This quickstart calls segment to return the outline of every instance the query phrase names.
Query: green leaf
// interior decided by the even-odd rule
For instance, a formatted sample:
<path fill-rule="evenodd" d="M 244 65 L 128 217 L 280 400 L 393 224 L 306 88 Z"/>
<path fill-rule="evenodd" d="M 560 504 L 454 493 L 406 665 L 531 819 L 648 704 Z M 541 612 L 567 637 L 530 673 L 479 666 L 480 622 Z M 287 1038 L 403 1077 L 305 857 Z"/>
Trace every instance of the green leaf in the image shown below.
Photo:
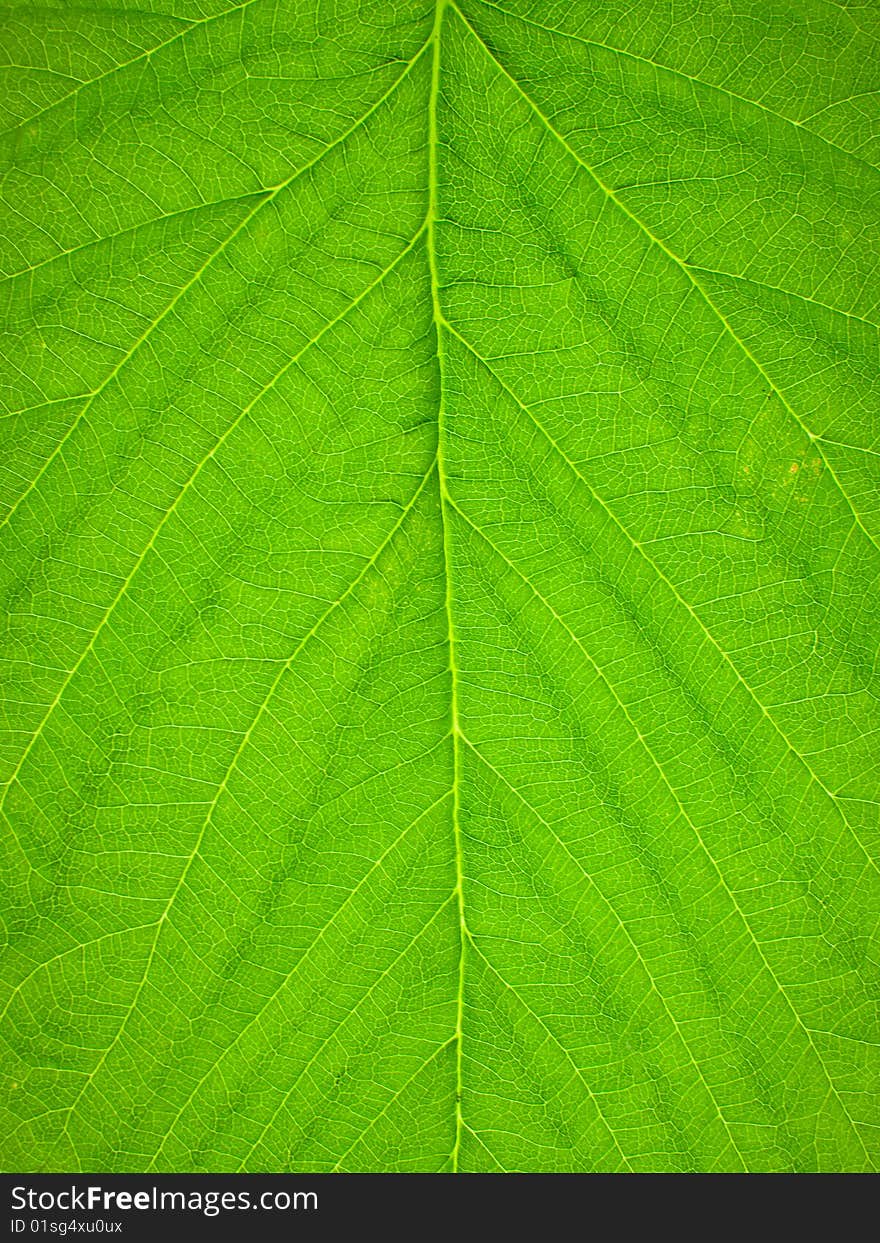
<path fill-rule="evenodd" d="M 124 0 L 60 3 L 10 6 L 2 19 L 2 346 L 3 736 L 2 1164 L 9 1170 L 869 1171 L 880 1158 L 877 581 L 880 564 L 878 294 L 880 7 L 820 0 L 519 0 L 426 4 L 412 0 Z"/>

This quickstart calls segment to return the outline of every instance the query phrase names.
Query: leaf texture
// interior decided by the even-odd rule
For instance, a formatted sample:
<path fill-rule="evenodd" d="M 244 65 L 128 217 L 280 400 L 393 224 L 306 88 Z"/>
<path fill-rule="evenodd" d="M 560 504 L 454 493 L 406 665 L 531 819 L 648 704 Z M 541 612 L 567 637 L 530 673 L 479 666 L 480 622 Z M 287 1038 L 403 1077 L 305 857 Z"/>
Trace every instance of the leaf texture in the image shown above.
<path fill-rule="evenodd" d="M 0 980 L 3 1168 L 133 1171 L 869 1171 L 880 1159 L 877 584 L 880 561 L 878 298 L 880 8 L 874 3 L 765 0 L 460 0 L 244 0 L 87 1 L 7 7 L 0 21 L 2 567 L 5 616 L 2 727 L 3 950 Z"/>

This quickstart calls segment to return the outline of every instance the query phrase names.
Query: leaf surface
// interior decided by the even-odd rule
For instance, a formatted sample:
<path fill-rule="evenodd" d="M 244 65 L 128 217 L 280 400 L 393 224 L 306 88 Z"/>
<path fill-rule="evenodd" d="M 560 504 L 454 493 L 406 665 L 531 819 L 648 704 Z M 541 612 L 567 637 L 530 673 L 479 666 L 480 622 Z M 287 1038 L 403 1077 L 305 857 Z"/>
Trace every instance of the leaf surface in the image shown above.
<path fill-rule="evenodd" d="M 0 979 L 3 1168 L 32 1170 L 867 1171 L 879 1165 L 877 580 L 880 563 L 878 308 L 880 11 L 875 3 L 534 0 L 362 3 L 352 0 L 114 0 L 113 5 L 12 4 L 0 25 L 0 259 L 4 646 L 2 727 L 3 951 Z"/>

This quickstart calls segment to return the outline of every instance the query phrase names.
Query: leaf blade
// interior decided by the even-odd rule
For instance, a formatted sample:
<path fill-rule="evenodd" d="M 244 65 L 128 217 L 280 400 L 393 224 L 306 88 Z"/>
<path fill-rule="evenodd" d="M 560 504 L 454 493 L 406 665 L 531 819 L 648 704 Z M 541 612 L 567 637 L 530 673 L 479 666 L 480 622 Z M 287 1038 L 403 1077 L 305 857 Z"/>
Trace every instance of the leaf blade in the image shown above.
<path fill-rule="evenodd" d="M 28 348 L 2 356 L 10 460 L 4 525 L 8 697 L 2 803 L 8 904 L 0 1012 L 6 1052 L 4 1164 L 11 1168 L 427 1170 L 859 1170 L 876 1168 L 876 715 L 869 584 L 876 578 L 876 175 L 866 138 L 871 12 L 811 10 L 814 72 L 804 71 L 803 31 L 784 7 L 640 12 L 485 3 L 332 7 L 310 0 L 253 0 L 241 7 L 76 15 L 53 31 L 24 5 L 4 43 L 21 72 L 5 145 L 6 319 Z"/>

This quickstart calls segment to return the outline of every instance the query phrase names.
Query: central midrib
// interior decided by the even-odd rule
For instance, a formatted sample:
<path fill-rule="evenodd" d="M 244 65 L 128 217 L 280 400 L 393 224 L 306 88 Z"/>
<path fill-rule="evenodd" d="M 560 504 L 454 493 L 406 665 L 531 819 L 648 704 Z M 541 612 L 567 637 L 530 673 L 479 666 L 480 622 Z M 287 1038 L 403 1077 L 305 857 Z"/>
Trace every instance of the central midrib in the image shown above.
<path fill-rule="evenodd" d="M 455 1112 L 455 1137 L 451 1160 L 452 1173 L 458 1171 L 463 1124 L 462 1109 L 462 1053 L 464 988 L 467 932 L 463 884 L 463 864 L 460 825 L 459 772 L 460 738 L 458 711 L 458 680 L 453 619 L 449 531 L 449 498 L 445 457 L 445 380 L 444 319 L 440 305 L 435 233 L 438 215 L 437 128 L 442 22 L 447 0 L 437 0 L 430 42 L 432 58 L 431 82 L 429 99 L 427 247 L 439 377 L 437 444 L 436 458 L 445 574 L 445 597 L 450 671 L 450 730 L 453 748 L 453 832 L 460 950 L 459 955 L 455 1037 L 456 1059 Z"/>

